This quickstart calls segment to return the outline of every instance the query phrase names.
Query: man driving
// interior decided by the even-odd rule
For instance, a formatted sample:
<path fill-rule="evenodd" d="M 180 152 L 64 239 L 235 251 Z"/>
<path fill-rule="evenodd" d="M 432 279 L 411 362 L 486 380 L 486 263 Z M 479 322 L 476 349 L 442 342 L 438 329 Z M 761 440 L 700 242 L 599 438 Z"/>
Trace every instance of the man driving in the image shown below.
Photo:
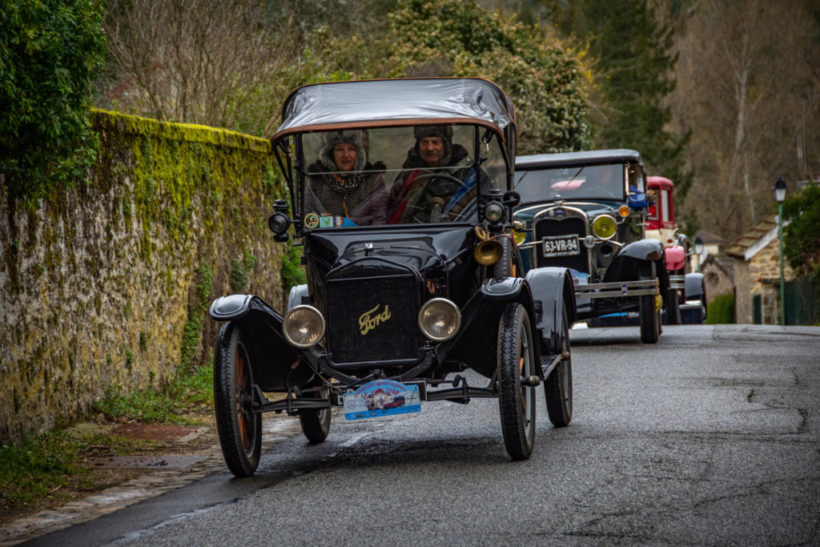
<path fill-rule="evenodd" d="M 453 130 L 452 125 L 433 125 L 414 127 L 415 146 L 410 149 L 402 170 L 391 187 L 388 199 L 388 223 L 436 222 L 452 220 L 476 194 L 476 177 L 472 167 L 473 163 L 466 149 L 459 144 L 452 142 Z M 482 183 L 487 176 L 482 174 Z"/>

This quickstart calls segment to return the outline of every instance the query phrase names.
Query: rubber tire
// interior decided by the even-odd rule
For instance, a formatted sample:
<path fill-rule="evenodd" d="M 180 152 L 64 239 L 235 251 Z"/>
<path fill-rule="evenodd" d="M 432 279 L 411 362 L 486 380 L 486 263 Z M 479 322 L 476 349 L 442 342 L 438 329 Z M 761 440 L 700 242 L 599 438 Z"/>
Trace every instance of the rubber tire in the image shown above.
<path fill-rule="evenodd" d="M 311 444 L 318 444 L 324 442 L 329 434 L 331 422 L 332 408 L 327 408 L 323 409 L 303 409 L 299 411 L 299 417 L 302 430 L 304 435 Z M 329 398 L 329 392 L 323 389 L 322 394 L 323 397 Z"/>
<path fill-rule="evenodd" d="M 528 459 L 532 452 L 535 436 L 535 386 L 522 386 L 522 375 L 531 376 L 535 374 L 535 358 L 532 334 L 527 310 L 519 303 L 506 304 L 499 323 L 498 344 L 498 371 L 499 403 L 502 431 L 506 450 L 512 460 L 517 461 Z"/>
<path fill-rule="evenodd" d="M 676 325 L 682 323 L 677 290 L 668 289 L 667 294 L 666 319 L 666 323 Z"/>
<path fill-rule="evenodd" d="M 548 414 L 551 423 L 556 427 L 565 427 L 571 422 L 573 406 L 571 353 L 566 305 L 565 303 L 562 310 L 563 320 L 563 325 L 560 339 L 556 348 L 553 348 L 553 354 L 565 353 L 569 356 L 562 359 L 545 380 L 544 389 Z"/>
<path fill-rule="evenodd" d="M 228 467 L 236 477 L 247 477 L 253 475 L 259 464 L 262 439 L 262 419 L 260 414 L 253 412 L 253 380 L 251 364 L 243 338 L 242 328 L 232 322 L 224 325 L 219 334 L 214 360 L 214 385 L 215 409 L 217 429 L 224 458 Z"/>
<path fill-rule="evenodd" d="M 660 335 L 660 321 L 659 312 L 656 308 L 656 297 L 652 295 L 639 296 L 640 334 L 642 343 L 656 343 Z M 639 276 L 641 280 L 650 279 L 655 279 L 655 266 L 653 262 L 644 268 L 648 271 Z"/>

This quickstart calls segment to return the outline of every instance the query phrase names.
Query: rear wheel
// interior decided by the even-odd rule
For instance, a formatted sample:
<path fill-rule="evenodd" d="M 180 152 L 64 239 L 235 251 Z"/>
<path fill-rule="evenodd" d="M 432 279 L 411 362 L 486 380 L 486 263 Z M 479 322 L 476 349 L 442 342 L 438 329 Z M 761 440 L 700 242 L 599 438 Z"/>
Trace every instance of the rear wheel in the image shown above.
<path fill-rule="evenodd" d="M 323 442 L 327 437 L 330 430 L 332 409 L 329 407 L 322 409 L 303 409 L 299 411 L 299 417 L 303 433 L 311 444 L 317 444 Z M 321 398 L 325 399 L 329 399 L 330 393 L 328 389 L 321 390 Z"/>
<path fill-rule="evenodd" d="M 573 405 L 572 394 L 572 382 L 571 351 L 569 337 L 569 329 L 567 317 L 566 304 L 563 308 L 563 325 L 561 331 L 561 337 L 553 351 L 561 356 L 561 360 L 551 372 L 545 381 L 544 386 L 548 415 L 551 422 L 555 427 L 565 427 L 571 422 Z"/>
<path fill-rule="evenodd" d="M 660 324 L 659 311 L 656 304 L 657 300 L 656 295 L 639 296 L 640 332 L 642 343 L 656 343 L 660 335 Z M 654 263 L 649 263 L 644 266 L 644 272 L 640 277 L 641 280 L 656 279 Z"/>
<path fill-rule="evenodd" d="M 529 458 L 533 448 L 535 433 L 535 387 L 526 385 L 521 381 L 535 375 L 534 350 L 529 318 L 525 308 L 516 302 L 506 305 L 499 325 L 498 364 L 499 402 L 502 430 L 506 449 L 512 460 L 523 460 Z"/>
<path fill-rule="evenodd" d="M 215 409 L 217 428 L 223 455 L 227 465 L 233 474 L 238 477 L 247 477 L 254 473 L 259 463 L 261 448 L 262 419 L 260 414 L 253 412 L 253 380 L 251 364 L 242 329 L 234 323 L 228 323 L 222 327 L 218 339 L 214 363 L 214 383 Z"/>

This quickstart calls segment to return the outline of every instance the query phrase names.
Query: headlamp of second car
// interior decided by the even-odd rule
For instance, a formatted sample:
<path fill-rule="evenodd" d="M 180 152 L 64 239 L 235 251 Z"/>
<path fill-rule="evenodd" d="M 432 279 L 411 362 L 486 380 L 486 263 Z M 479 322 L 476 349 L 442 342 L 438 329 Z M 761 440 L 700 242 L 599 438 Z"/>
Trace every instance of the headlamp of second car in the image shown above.
<path fill-rule="evenodd" d="M 323 337 L 325 333 L 325 320 L 319 310 L 309 305 L 300 305 L 289 310 L 284 319 L 282 328 L 285 338 L 294 346 L 301 348 L 307 348 L 317 344 Z"/>
<path fill-rule="evenodd" d="M 450 300 L 443 298 L 433 298 L 424 304 L 418 314 L 418 325 L 424 335 L 428 338 L 434 341 L 445 341 L 450 339 L 458 333 L 461 321 L 461 315 L 457 306 Z"/>
<path fill-rule="evenodd" d="M 617 222 L 611 215 L 604 214 L 596 216 L 592 223 L 592 231 L 595 236 L 601 239 L 608 240 L 614 236 L 617 228 Z"/>

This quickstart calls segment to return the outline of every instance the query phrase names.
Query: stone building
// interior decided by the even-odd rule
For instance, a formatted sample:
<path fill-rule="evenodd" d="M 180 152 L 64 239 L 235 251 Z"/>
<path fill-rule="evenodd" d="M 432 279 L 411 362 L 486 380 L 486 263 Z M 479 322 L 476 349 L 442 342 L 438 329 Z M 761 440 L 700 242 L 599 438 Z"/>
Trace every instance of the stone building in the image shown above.
<path fill-rule="evenodd" d="M 744 233 L 726 249 L 726 254 L 732 257 L 735 283 L 735 321 L 739 323 L 780 324 L 780 263 L 777 215 L 770 215 Z M 794 274 L 786 261 L 784 267 L 784 277 L 786 281 L 794 279 Z"/>
<path fill-rule="evenodd" d="M 717 296 L 729 293 L 734 294 L 735 290 L 734 269 L 734 259 L 722 253 L 720 254 L 708 254 L 701 264 L 701 272 L 704 277 L 704 284 L 707 304 L 710 304 Z"/>

